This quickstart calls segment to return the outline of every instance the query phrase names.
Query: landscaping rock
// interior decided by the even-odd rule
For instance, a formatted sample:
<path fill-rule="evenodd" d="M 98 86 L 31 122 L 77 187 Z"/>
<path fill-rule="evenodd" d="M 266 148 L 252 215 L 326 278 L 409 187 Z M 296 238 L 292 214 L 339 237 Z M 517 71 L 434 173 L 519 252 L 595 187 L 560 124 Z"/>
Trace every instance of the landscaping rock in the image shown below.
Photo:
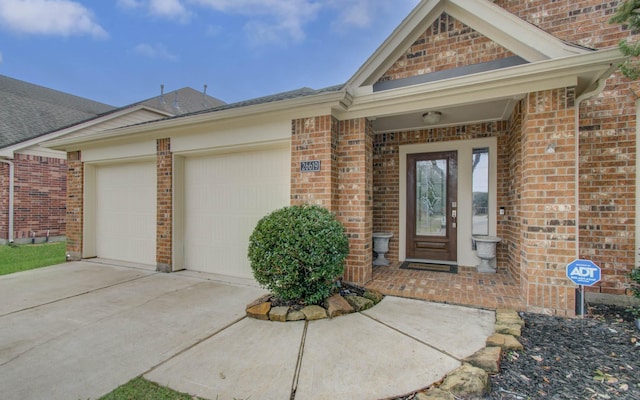
<path fill-rule="evenodd" d="M 257 299 L 253 301 L 246 306 L 246 310 L 247 310 L 263 303 L 270 302 L 273 298 L 272 294 L 269 293 L 264 295 Z"/>
<path fill-rule="evenodd" d="M 296 321 L 305 320 L 305 314 L 300 311 L 296 310 L 291 310 L 287 315 L 287 321 Z"/>
<path fill-rule="evenodd" d="M 434 388 L 425 392 L 421 392 L 415 395 L 415 400 L 456 400 L 454 395 L 451 393 L 446 391 L 439 388 Z"/>
<path fill-rule="evenodd" d="M 495 332 L 501 334 L 510 335 L 519 338 L 521 335 L 522 326 L 516 323 L 497 322 L 495 326 Z"/>
<path fill-rule="evenodd" d="M 269 314 L 271 307 L 271 302 L 264 302 L 253 306 L 246 309 L 246 313 L 249 317 L 261 320 L 269 320 Z"/>
<path fill-rule="evenodd" d="M 496 311 L 496 324 L 516 324 L 524 328 L 525 322 L 516 311 L 511 309 L 500 309 Z"/>
<path fill-rule="evenodd" d="M 305 316 L 306 320 L 314 320 L 327 318 L 327 314 L 325 309 L 323 307 L 315 305 L 310 305 L 312 306 L 307 306 L 302 309 L 301 311 Z"/>
<path fill-rule="evenodd" d="M 496 333 L 489 337 L 486 342 L 487 347 L 497 346 L 501 348 L 506 351 L 518 351 L 523 350 L 522 344 L 514 337 L 510 335 L 506 335 L 498 333 Z"/>
<path fill-rule="evenodd" d="M 269 318 L 271 321 L 286 322 L 287 320 L 287 316 L 289 309 L 289 307 L 285 306 L 280 306 L 276 307 L 272 307 L 270 311 L 269 312 Z"/>
<path fill-rule="evenodd" d="M 366 289 L 364 292 L 363 297 L 370 300 L 374 303 L 374 305 L 379 303 L 384 297 L 384 295 L 378 291 L 371 289 Z"/>
<path fill-rule="evenodd" d="M 354 308 L 345 300 L 346 299 L 337 293 L 325 300 L 325 307 L 327 310 L 328 316 L 331 318 L 341 315 L 352 313 L 354 312 Z"/>
<path fill-rule="evenodd" d="M 490 380 L 487 372 L 480 368 L 475 367 L 469 364 L 464 364 L 446 377 L 439 389 L 452 393 L 455 397 L 479 399 L 491 392 Z"/>
<path fill-rule="evenodd" d="M 349 296 L 344 297 L 350 305 L 351 305 L 356 312 L 359 312 L 373 307 L 374 303 L 373 301 L 367 298 L 362 297 L 354 295 Z"/>
<path fill-rule="evenodd" d="M 476 367 L 481 368 L 486 371 L 490 373 L 498 373 L 500 368 L 500 363 L 502 351 L 501 347 L 485 347 L 464 360 L 466 362 Z"/>

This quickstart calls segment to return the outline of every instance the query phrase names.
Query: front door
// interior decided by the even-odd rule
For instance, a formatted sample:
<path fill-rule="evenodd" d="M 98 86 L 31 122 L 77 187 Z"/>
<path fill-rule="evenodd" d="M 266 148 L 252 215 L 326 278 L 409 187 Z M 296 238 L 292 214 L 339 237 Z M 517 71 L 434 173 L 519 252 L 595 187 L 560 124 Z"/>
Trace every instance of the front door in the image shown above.
<path fill-rule="evenodd" d="M 444 152 L 413 154 L 407 155 L 407 238 L 406 259 L 425 260 L 449 262 L 457 262 L 457 151 Z"/>

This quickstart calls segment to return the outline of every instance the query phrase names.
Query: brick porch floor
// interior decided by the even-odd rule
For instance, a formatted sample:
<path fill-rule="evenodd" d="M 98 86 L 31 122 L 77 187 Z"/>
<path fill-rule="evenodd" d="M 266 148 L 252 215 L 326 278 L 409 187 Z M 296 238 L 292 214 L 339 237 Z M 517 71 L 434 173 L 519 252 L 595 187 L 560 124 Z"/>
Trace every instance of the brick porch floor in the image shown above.
<path fill-rule="evenodd" d="M 493 274 L 481 274 L 471 267 L 459 267 L 457 274 L 437 272 L 400 269 L 401 262 L 388 266 L 374 267 L 372 280 L 365 286 L 389 295 L 452 304 L 478 307 L 488 309 L 510 308 L 518 310 L 522 310 L 519 285 L 504 271 Z"/>

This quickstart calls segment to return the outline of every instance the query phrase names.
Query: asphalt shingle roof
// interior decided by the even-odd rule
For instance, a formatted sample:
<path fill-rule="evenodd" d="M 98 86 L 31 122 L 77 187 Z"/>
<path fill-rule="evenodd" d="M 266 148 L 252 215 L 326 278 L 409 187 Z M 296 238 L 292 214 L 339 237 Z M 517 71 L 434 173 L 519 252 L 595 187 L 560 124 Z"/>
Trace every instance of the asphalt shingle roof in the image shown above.
<path fill-rule="evenodd" d="M 61 128 L 86 120 L 115 109 L 115 107 L 87 99 L 0 75 L 0 148 L 5 147 L 38 137 Z"/>

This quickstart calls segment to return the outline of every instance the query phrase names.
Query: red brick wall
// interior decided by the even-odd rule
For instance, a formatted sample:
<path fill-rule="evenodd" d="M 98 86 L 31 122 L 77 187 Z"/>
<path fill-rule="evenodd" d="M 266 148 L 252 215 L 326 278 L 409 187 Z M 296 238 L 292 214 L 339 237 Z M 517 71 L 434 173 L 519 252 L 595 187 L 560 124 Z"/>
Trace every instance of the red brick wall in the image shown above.
<path fill-rule="evenodd" d="M 383 76 L 379 81 L 394 80 L 459 67 L 510 57 L 514 54 L 448 15 L 443 13 L 424 34 L 419 37 L 408 50 Z"/>
<path fill-rule="evenodd" d="M 338 121 L 329 115 L 300 119 L 292 121 L 291 160 L 291 204 L 316 204 L 322 206 L 334 212 L 337 205 L 337 159 L 336 152 L 338 133 Z M 321 172 L 301 172 L 300 167 L 301 161 L 310 161 L 319 159 L 321 163 Z"/>
<path fill-rule="evenodd" d="M 522 234 L 521 283 L 523 298 L 529 311 L 555 313 L 565 315 L 573 315 L 575 297 L 574 286 L 566 277 L 566 265 L 576 258 L 576 202 L 575 165 L 576 161 L 575 144 L 575 91 L 571 88 L 530 93 L 525 100 L 525 115 L 523 121 L 522 151 L 521 230 Z M 553 152 L 548 149 L 550 145 L 554 146 Z"/>
<path fill-rule="evenodd" d="M 173 200 L 173 184 L 172 180 L 173 174 L 172 156 L 170 142 L 170 138 L 157 139 L 157 203 L 156 254 L 157 270 L 164 272 L 171 272 L 172 258 L 172 222 Z"/>
<path fill-rule="evenodd" d="M 602 282 L 590 289 L 604 293 L 621 294 L 625 292 L 626 275 L 634 265 L 636 217 L 635 213 L 636 157 L 636 98 L 632 82 L 617 73 L 609 79 L 602 94 L 580 105 L 580 204 L 579 235 L 580 257 L 591 259 L 602 268 Z M 535 0 L 529 1 L 499 0 L 495 3 L 564 40 L 599 49 L 614 47 L 622 39 L 638 40 L 638 35 L 608 21 L 621 1 L 577 1 L 569 0 L 547 1 Z"/>
<path fill-rule="evenodd" d="M 79 260 L 82 258 L 83 240 L 83 227 L 84 181 L 84 165 L 81 159 L 81 152 L 68 152 L 67 161 L 68 166 L 67 173 L 67 202 L 66 206 L 67 248 L 67 252 L 72 260 Z"/>
<path fill-rule="evenodd" d="M 67 169 L 66 160 L 19 154 L 15 154 L 14 162 L 14 240 L 19 241 L 27 241 L 35 235 L 38 241 L 42 241 L 49 231 L 49 236 L 64 236 L 66 228 L 65 215 Z M 4 222 L 3 227 L 0 231 L 6 232 L 6 227 L 8 222 Z M 7 206 L 3 204 L 3 214 L 6 214 Z M 3 192 L 8 189 L 8 185 L 3 185 Z M 8 194 L 3 197 L 8 199 Z"/>
<path fill-rule="evenodd" d="M 365 118 L 341 121 L 339 125 L 338 160 L 338 168 L 339 174 L 338 185 L 339 205 L 337 209 L 337 216 L 345 226 L 350 242 L 350 253 L 346 261 L 345 280 L 352 283 L 363 285 L 372 279 L 372 220 L 373 206 L 372 185 L 373 181 L 372 168 L 372 156 L 373 138 L 371 124 Z"/>
<path fill-rule="evenodd" d="M 8 218 L 9 196 L 9 165 L 4 163 L 0 163 L 0 240 L 7 241 L 9 237 L 8 232 Z"/>
<path fill-rule="evenodd" d="M 523 102 L 518 102 L 508 123 L 508 134 L 501 136 L 498 141 L 498 182 L 497 189 L 498 205 L 505 208 L 505 214 L 497 217 L 497 235 L 503 239 L 500 245 L 504 253 L 499 252 L 498 264 L 507 268 L 516 281 L 520 282 L 521 246 L 522 235 L 521 230 L 522 219 L 520 202 L 522 189 L 522 136 Z M 501 253 L 505 256 L 500 258 Z"/>

